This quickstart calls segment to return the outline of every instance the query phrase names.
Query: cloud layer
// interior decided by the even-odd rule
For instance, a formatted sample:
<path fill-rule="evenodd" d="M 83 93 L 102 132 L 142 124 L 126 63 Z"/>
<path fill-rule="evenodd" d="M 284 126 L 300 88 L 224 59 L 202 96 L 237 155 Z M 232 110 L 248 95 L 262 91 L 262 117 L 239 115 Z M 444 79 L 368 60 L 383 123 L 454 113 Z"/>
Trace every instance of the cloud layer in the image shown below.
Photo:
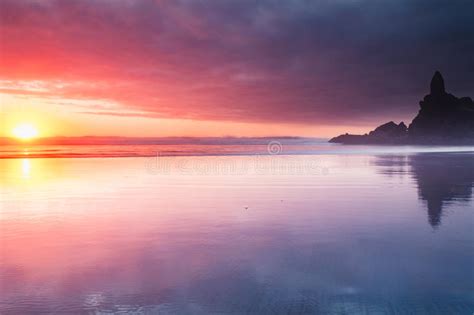
<path fill-rule="evenodd" d="M 208 1 L 180 0 L 174 1 L 130 0 L 66 1 L 0 0 L 0 78 L 18 86 L 23 82 L 39 82 L 48 86 L 45 90 L 11 89 L 3 93 L 20 93 L 81 100 L 98 100 L 97 113 L 101 113 L 100 101 L 118 103 L 126 110 L 148 113 L 154 117 L 261 122 L 349 124 L 359 121 L 369 122 L 382 119 L 411 117 L 417 110 L 417 101 L 426 93 L 432 73 L 438 68 L 445 76 L 448 90 L 458 94 L 474 96 L 473 74 L 474 70 L 474 1 L 417 0 L 385 1 L 366 0 L 274 1 L 264 0 Z"/>

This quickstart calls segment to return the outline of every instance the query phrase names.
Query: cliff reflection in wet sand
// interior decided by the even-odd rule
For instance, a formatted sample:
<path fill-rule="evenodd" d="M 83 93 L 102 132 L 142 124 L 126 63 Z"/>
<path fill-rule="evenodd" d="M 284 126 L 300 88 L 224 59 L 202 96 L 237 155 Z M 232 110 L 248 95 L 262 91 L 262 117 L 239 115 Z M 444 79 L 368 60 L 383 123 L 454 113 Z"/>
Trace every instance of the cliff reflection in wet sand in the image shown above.
<path fill-rule="evenodd" d="M 408 172 L 412 174 L 417 184 L 419 198 L 426 203 L 429 224 L 434 228 L 440 227 L 443 214 L 443 208 L 454 202 L 470 202 L 472 195 L 472 190 L 474 183 L 474 163 L 472 155 L 460 153 L 445 154 L 428 153 L 405 156 L 379 156 L 375 162 L 379 166 L 384 167 L 383 173 L 390 176 L 402 173 Z"/>

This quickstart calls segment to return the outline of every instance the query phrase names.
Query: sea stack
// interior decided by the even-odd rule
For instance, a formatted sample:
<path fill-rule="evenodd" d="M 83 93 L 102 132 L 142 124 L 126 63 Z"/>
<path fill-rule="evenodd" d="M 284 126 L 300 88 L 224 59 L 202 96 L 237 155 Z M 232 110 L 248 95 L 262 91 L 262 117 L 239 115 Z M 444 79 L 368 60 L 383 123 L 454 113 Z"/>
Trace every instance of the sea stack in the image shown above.
<path fill-rule="evenodd" d="M 436 71 L 431 81 L 430 88 L 431 95 L 441 95 L 445 94 L 445 89 L 444 80 L 440 72 L 438 71 Z"/>
<path fill-rule="evenodd" d="M 459 98 L 446 92 L 444 78 L 440 72 L 436 71 L 430 83 L 430 94 L 427 95 L 419 102 L 420 110 L 407 129 L 403 122 L 398 125 L 393 122 L 386 123 L 378 127 L 373 131 L 368 134 L 362 135 L 353 135 L 345 134 L 331 139 L 330 142 L 348 144 L 457 144 L 466 144 L 470 145 L 474 144 L 474 101 L 469 97 L 465 97 Z"/>
<path fill-rule="evenodd" d="M 474 104 L 471 98 L 467 97 L 459 98 L 445 91 L 444 79 L 439 71 L 436 71 L 431 82 L 431 89 L 430 94 L 426 95 L 420 103 L 420 110 L 417 116 L 413 120 L 409 127 L 409 135 L 415 142 L 434 141 L 450 142 L 465 139 L 469 139 L 474 140 Z"/>

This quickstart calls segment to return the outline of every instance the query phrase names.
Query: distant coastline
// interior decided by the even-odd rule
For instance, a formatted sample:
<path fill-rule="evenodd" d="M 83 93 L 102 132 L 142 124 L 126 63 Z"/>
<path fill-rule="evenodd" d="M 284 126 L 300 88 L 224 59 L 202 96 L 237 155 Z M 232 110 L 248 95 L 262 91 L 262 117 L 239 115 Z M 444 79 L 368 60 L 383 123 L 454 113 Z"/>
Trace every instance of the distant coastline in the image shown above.
<path fill-rule="evenodd" d="M 310 144 L 326 142 L 327 138 L 298 137 L 288 136 L 262 137 L 171 137 L 130 137 L 108 136 L 84 136 L 80 137 L 51 137 L 39 138 L 26 142 L 22 142 L 14 138 L 0 137 L 0 145 L 66 145 L 266 145 L 272 141 L 277 141 L 282 143 L 289 142 L 293 144 Z"/>

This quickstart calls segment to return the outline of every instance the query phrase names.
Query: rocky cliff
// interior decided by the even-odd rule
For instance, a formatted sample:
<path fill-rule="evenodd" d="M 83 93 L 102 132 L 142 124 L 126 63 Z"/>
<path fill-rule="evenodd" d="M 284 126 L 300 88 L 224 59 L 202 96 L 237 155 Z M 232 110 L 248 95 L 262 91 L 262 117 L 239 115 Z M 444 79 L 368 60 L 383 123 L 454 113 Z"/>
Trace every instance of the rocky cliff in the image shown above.
<path fill-rule="evenodd" d="M 430 86 L 430 94 L 426 95 L 420 103 L 420 109 L 418 114 L 413 120 L 408 128 L 403 122 L 399 124 L 392 122 L 387 123 L 380 126 L 368 134 L 362 135 L 352 135 L 346 134 L 331 139 L 330 142 L 336 143 L 353 144 L 474 144 L 474 103 L 470 97 L 465 97 L 459 98 L 446 92 L 444 80 L 440 72 L 436 71 L 432 79 Z"/>

